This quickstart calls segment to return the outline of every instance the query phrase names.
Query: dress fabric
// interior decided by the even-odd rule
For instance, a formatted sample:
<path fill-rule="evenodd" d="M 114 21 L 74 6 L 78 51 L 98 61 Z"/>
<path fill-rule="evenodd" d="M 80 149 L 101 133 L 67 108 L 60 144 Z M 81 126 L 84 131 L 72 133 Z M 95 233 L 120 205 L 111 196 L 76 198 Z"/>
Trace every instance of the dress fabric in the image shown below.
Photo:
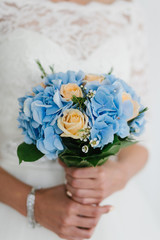
<path fill-rule="evenodd" d="M 71 2 L 62 2 L 54 3 L 49 0 L 0 0 L 0 7 L 0 115 L 0 166 L 17 178 L 24 182 L 33 186 L 40 186 L 44 188 L 58 185 L 64 183 L 65 179 L 63 168 L 55 161 L 48 160 L 44 157 L 35 163 L 23 163 L 19 166 L 16 151 L 18 144 L 23 141 L 23 137 L 17 126 L 18 108 L 19 108 L 17 98 L 22 96 L 41 81 L 40 72 L 35 62 L 37 58 L 49 72 L 48 66 L 54 64 L 54 68 L 56 72 L 61 71 L 73 70 L 77 71 L 81 69 L 87 73 L 107 73 L 114 66 L 114 74 L 123 79 L 134 87 L 139 95 L 143 96 L 143 103 L 148 106 L 146 90 L 147 82 L 147 66 L 143 20 L 141 16 L 141 12 L 135 3 L 121 0 L 109 5 L 96 2 L 92 2 L 84 6 Z M 150 206 L 139 187 L 133 178 L 124 190 L 116 193 L 104 200 L 104 204 L 111 204 L 115 206 L 115 211 L 102 217 L 91 240 L 144 240 L 159 239 L 159 229 Z M 0 203 L 0 239 L 11 240 L 15 239 L 18 240 L 32 240 L 36 238 L 40 240 L 57 240 L 61 239 L 57 235 L 41 226 L 34 229 L 29 228 L 26 218 L 22 216 L 12 208 Z M 140 139 L 140 143 L 147 146 L 147 138 L 144 134 Z"/>

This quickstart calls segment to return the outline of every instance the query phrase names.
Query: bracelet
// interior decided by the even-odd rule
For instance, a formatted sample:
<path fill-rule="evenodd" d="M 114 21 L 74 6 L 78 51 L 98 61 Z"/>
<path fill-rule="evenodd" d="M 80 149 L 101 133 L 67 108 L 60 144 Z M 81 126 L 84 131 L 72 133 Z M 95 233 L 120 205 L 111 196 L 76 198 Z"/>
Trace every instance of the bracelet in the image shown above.
<path fill-rule="evenodd" d="M 36 225 L 40 226 L 35 220 L 34 212 L 35 198 L 35 194 L 36 190 L 40 189 L 40 187 L 38 188 L 32 187 L 32 188 L 30 192 L 27 197 L 27 204 L 26 202 L 27 208 L 27 215 L 28 223 L 31 228 L 35 228 Z"/>

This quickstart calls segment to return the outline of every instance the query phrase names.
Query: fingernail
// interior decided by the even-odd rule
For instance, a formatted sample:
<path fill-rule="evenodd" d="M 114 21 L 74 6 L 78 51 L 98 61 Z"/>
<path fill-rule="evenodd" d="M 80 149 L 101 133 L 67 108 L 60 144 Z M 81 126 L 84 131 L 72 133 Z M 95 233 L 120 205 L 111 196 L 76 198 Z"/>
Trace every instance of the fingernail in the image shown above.
<path fill-rule="evenodd" d="M 115 208 L 116 207 L 112 206 L 109 208 L 109 212 L 112 212 Z"/>
<path fill-rule="evenodd" d="M 72 197 L 72 193 L 70 191 L 66 191 L 66 194 L 70 197 Z"/>

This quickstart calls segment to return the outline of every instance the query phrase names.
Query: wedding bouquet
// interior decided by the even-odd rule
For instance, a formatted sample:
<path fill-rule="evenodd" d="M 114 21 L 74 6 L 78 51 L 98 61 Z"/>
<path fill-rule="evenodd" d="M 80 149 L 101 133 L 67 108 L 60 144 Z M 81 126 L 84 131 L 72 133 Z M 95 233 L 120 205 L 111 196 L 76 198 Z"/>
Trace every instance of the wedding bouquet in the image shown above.
<path fill-rule="evenodd" d="M 71 71 L 55 73 L 53 67 L 50 66 L 52 73 L 48 75 L 38 60 L 37 63 L 42 72 L 42 82 L 37 86 L 32 89 L 32 92 L 19 99 L 20 108 L 18 120 L 19 122 L 19 128 L 23 129 L 24 142 L 18 146 L 17 152 L 19 159 L 19 164 L 23 161 L 27 161 L 31 162 L 39 159 L 45 155 L 48 159 L 52 160 L 58 157 L 69 167 L 89 167 L 102 165 L 112 155 L 117 154 L 120 149 L 135 143 L 133 136 L 141 134 L 144 128 L 145 121 L 144 117 L 144 113 L 147 109 L 141 104 L 140 99 L 136 94 L 133 89 L 122 80 L 115 77 L 111 72 L 107 74 L 86 74 L 82 71 L 77 72 Z"/>

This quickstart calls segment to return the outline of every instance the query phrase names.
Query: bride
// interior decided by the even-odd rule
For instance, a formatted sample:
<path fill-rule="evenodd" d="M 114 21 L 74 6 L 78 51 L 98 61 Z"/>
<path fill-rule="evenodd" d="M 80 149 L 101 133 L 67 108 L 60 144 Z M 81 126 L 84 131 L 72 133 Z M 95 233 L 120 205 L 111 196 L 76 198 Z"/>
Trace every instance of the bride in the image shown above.
<path fill-rule="evenodd" d="M 95 1 L 83 0 L 68 0 L 64 1 L 58 0 L 1 0 L 0 5 L 0 97 L 1 102 L 0 109 L 1 116 L 0 121 L 0 225 L 0 239 L 11 240 L 29 240 L 38 239 L 57 240 L 61 239 L 76 240 L 90 239 L 95 240 L 145 240 L 158 239 L 159 230 L 151 209 L 138 185 L 132 177 L 138 173 L 145 165 L 148 158 L 147 137 L 140 138 L 140 143 L 122 150 L 115 159 L 111 159 L 102 167 L 81 169 L 68 168 L 59 161 L 50 161 L 44 158 L 34 163 L 24 163 L 19 166 L 16 152 L 16 148 L 23 139 L 17 127 L 18 106 L 17 98 L 22 96 L 41 80 L 39 71 L 34 60 L 38 58 L 46 69 L 50 65 L 54 64 L 55 71 L 65 71 L 69 69 L 77 71 L 81 69 L 86 72 L 91 73 L 109 72 L 110 68 L 114 66 L 114 74 L 131 84 L 144 99 L 144 104 L 147 105 L 147 98 L 145 88 L 147 84 L 146 62 L 144 42 L 143 23 L 140 12 L 134 1 L 120 0 L 99 0 Z M 34 228 L 30 228 L 27 223 L 27 215 L 28 209 L 26 202 L 33 186 L 37 189 L 40 185 L 41 189 L 35 191 L 35 203 L 31 205 L 35 211 L 31 218 L 40 224 Z"/>

